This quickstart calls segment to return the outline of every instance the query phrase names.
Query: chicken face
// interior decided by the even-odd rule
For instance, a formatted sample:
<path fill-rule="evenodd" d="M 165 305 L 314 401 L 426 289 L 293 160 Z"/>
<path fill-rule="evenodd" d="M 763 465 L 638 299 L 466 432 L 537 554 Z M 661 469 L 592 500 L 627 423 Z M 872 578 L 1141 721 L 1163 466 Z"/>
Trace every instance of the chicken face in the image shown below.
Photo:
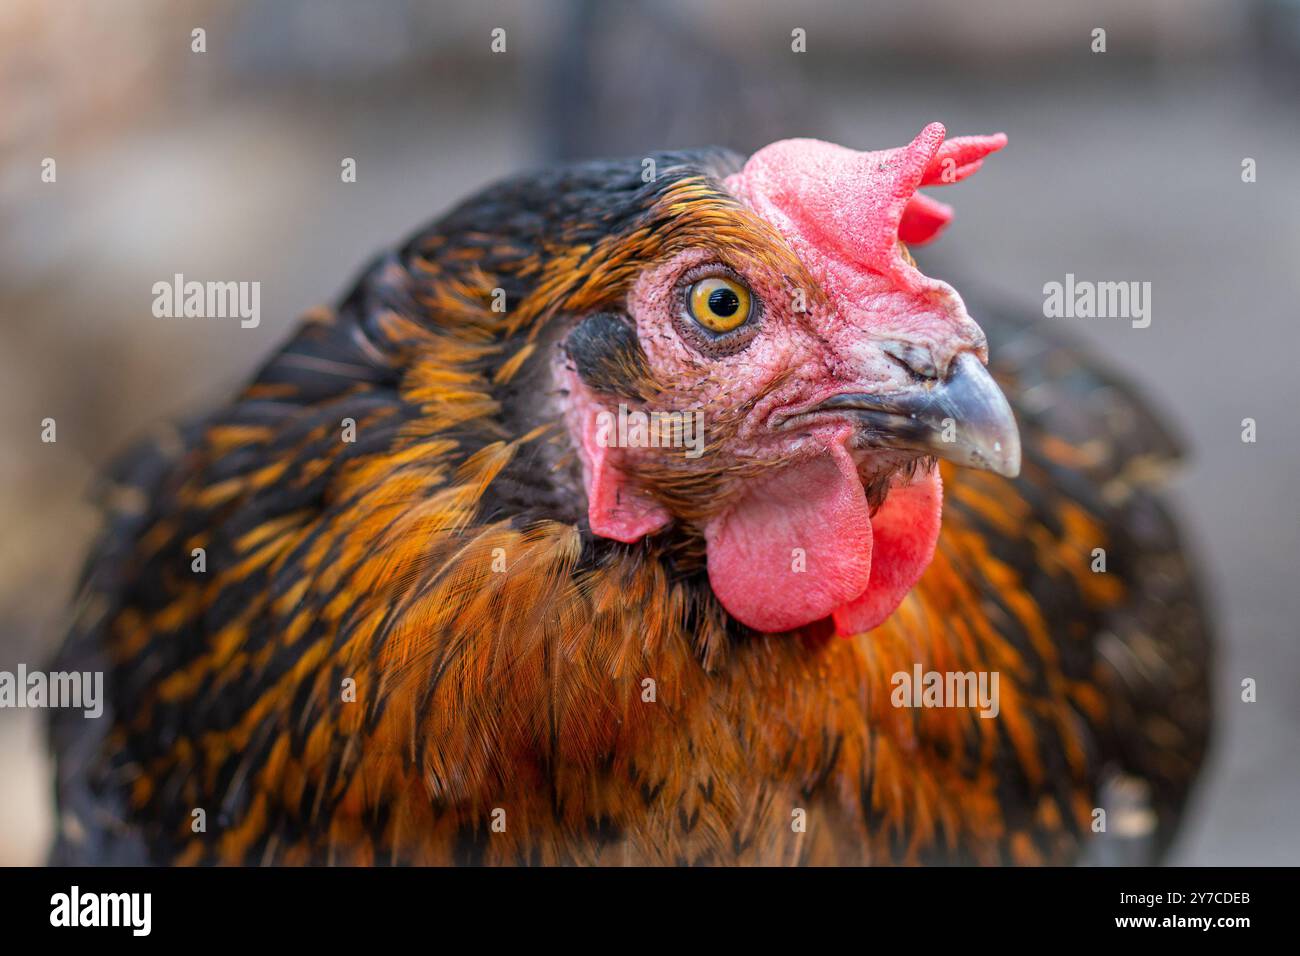
<path fill-rule="evenodd" d="M 708 575 L 714 593 L 732 616 L 759 631 L 779 633 L 831 616 L 842 633 L 869 631 L 892 613 L 931 561 L 941 523 L 942 495 L 936 456 L 1014 476 L 1019 468 L 1019 437 L 1007 402 L 987 372 L 984 336 L 951 286 L 918 272 L 905 246 L 933 239 L 952 213 L 916 189 L 963 179 L 1006 140 L 1000 135 L 945 140 L 944 127 L 932 123 L 907 148 L 863 153 L 812 140 L 781 141 L 758 152 L 724 184 L 735 206 L 711 211 L 691 242 L 670 248 L 634 280 L 622 311 L 588 317 L 568 339 L 563 377 L 570 397 L 568 421 L 581 453 L 592 533 L 631 544 L 681 521 L 698 532 L 706 544 Z M 639 432 L 613 424 L 638 411 L 650 426 Z"/>

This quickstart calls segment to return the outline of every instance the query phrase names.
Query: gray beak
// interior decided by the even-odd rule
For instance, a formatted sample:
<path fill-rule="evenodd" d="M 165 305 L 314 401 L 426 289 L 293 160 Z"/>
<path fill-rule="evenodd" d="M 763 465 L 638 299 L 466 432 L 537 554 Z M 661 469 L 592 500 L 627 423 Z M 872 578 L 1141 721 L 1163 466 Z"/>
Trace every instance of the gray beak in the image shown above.
<path fill-rule="evenodd" d="M 850 412 L 860 424 L 859 440 L 865 445 L 914 451 L 941 457 L 965 466 L 988 470 L 1007 477 L 1019 475 L 1021 456 L 1018 428 L 1007 399 L 979 358 L 971 352 L 962 352 L 951 362 L 946 380 L 925 382 L 904 390 L 886 394 L 848 393 L 837 395 L 820 404 L 815 410 Z"/>

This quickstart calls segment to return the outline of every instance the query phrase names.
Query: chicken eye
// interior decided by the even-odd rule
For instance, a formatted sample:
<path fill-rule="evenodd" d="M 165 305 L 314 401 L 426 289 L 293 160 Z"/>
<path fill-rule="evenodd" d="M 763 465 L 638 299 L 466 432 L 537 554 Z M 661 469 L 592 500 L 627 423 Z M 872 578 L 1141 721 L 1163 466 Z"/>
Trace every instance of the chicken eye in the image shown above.
<path fill-rule="evenodd" d="M 733 280 L 719 276 L 702 278 L 691 286 L 688 296 L 689 307 L 692 318 L 709 331 L 720 334 L 732 331 L 745 323 L 751 315 L 751 296 L 746 288 Z"/>

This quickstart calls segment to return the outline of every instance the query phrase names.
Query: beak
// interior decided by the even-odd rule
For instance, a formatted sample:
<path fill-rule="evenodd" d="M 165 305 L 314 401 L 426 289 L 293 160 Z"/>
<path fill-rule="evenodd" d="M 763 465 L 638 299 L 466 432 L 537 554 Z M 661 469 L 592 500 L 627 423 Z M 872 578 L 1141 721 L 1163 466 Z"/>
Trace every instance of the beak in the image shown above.
<path fill-rule="evenodd" d="M 952 361 L 945 382 L 931 381 L 902 391 L 887 394 L 843 393 L 826 400 L 812 410 L 849 412 L 858 420 L 862 444 L 921 452 L 948 459 L 962 465 L 988 470 L 1010 478 L 1019 475 L 1021 455 L 1018 429 L 1007 399 L 981 361 L 972 352 L 962 352 Z"/>

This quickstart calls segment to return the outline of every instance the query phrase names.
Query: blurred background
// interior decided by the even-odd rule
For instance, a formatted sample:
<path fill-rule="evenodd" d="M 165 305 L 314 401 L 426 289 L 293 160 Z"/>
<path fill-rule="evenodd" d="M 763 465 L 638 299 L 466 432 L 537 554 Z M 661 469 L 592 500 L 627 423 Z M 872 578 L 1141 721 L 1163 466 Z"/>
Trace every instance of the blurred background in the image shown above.
<path fill-rule="evenodd" d="M 84 495 L 107 458 L 153 424 L 199 411 L 224 398 L 286 335 L 305 308 L 340 296 L 366 261 L 492 178 L 557 159 L 716 143 L 747 152 L 774 139 L 810 135 L 862 149 L 904 145 L 931 119 L 957 134 L 1006 130 L 1012 143 L 972 182 L 943 195 L 959 212 L 946 236 L 920 258 L 924 271 L 1041 317 L 1044 283 L 1065 278 L 1152 282 L 1152 326 L 1134 330 L 1126 320 L 1058 320 L 1142 388 L 1182 435 L 1192 455 L 1173 492 L 1211 589 L 1220 629 L 1217 742 L 1174 863 L 1300 864 L 1300 659 L 1294 478 L 1300 458 L 1294 380 L 1300 303 L 1300 0 L 985 0 L 869 0 L 598 3 L 593 0 L 426 0 L 217 2 L 6 0 L 0 7 L 0 670 L 44 666 L 61 635 L 76 574 L 97 520 Z M 38 712 L 0 709 L 0 865 L 40 862 L 51 828 L 50 777 Z M 153 318 L 151 285 L 180 271 L 189 279 L 260 280 L 262 324 Z M 1257 444 L 1239 440 L 1243 417 L 1259 420 Z M 58 443 L 40 443 L 40 421 L 57 419 Z M 1240 702 L 1242 678 L 1258 680 L 1258 703 Z M 357 183 L 340 182 L 343 158 L 357 160 Z M 1257 183 L 1242 183 L 1244 158 L 1257 160 Z M 41 182 L 44 158 L 56 159 L 57 182 Z M 1094 28 L 1106 29 L 1106 53 L 1092 53 Z M 206 53 L 191 51 L 193 29 L 206 30 Z M 505 29 L 506 52 L 491 52 L 493 29 Z M 806 53 L 791 51 L 794 29 L 806 30 Z"/>

